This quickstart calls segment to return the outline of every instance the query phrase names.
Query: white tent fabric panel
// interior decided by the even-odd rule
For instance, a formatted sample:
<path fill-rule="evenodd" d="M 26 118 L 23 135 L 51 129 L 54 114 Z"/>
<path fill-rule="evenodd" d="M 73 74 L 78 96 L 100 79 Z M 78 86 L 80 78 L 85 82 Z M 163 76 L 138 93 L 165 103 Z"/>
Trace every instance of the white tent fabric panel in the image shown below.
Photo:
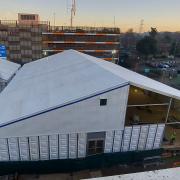
<path fill-rule="evenodd" d="M 16 75 L 6 88 L 0 95 L 0 101 L 1 117 L 0 124 L 6 123 L 12 121 L 38 113 L 47 110 L 52 109 L 55 107 L 74 102 L 88 97 L 94 95 L 128 84 L 127 81 L 115 75 L 109 71 L 104 69 L 80 55 L 78 52 L 72 51 L 65 51 L 65 52 L 48 57 L 40 60 L 25 64 L 18 72 Z"/>
<path fill-rule="evenodd" d="M 29 148 L 28 139 L 27 137 L 20 137 L 19 140 L 19 144 L 20 158 L 21 161 L 26 161 L 30 160 L 29 152 Z"/>
<path fill-rule="evenodd" d="M 134 151 L 137 150 L 139 138 L 140 130 L 140 126 L 133 126 L 131 139 L 130 146 L 130 151 Z"/>
<path fill-rule="evenodd" d="M 174 98 L 180 100 L 180 91 L 176 89 L 162 83 L 142 75 L 130 70 L 107 61 L 102 60 L 98 58 L 93 57 L 85 54 L 79 53 L 80 54 L 91 61 L 95 63 L 101 67 L 107 70 L 121 78 L 122 78 L 129 82 L 129 84 L 144 89 L 157 93 Z"/>
<path fill-rule="evenodd" d="M 159 124 L 157 128 L 156 135 L 154 143 L 154 145 L 153 149 L 157 149 L 160 148 L 162 139 L 163 139 L 164 130 L 165 128 L 165 124 Z"/>
<path fill-rule="evenodd" d="M 71 134 L 69 136 L 69 157 L 70 159 L 74 159 L 77 158 L 77 134 L 75 133 Z"/>
<path fill-rule="evenodd" d="M 37 136 L 25 137 L 17 137 L 0 139 L 0 161 L 32 161 L 43 160 L 70 159 L 83 158 L 87 157 L 87 153 L 86 148 L 88 142 L 87 139 L 87 133 L 82 133 L 76 134 L 78 133 L 66 134 L 57 134 Z M 105 141 L 104 153 L 135 151 L 140 150 L 148 150 L 160 148 L 162 140 L 165 124 L 158 124 L 158 126 L 154 124 L 150 125 L 140 125 L 125 127 L 125 131 L 110 131 L 106 132 Z"/>
<path fill-rule="evenodd" d="M 48 160 L 49 158 L 49 144 L 48 140 L 49 142 L 48 137 L 47 135 L 42 135 L 44 136 L 39 136 L 39 140 L 40 152 L 40 159 L 43 160 Z"/>
<path fill-rule="evenodd" d="M 101 95 L 90 98 L 71 105 L 67 106 L 43 113 L 39 115 L 36 115 L 30 118 L 0 128 L 0 136 L 5 138 L 10 137 L 21 137 L 19 136 L 27 137 L 37 135 L 56 134 L 63 133 L 61 134 L 79 133 L 108 131 L 111 130 L 124 130 L 125 113 L 126 113 L 124 106 L 127 107 L 128 87 L 123 87 L 104 94 L 107 98 L 107 106 L 100 106 L 100 101 Z"/>
<path fill-rule="evenodd" d="M 21 68 L 13 79 L 6 88 L 0 95 L 0 108 L 1 116 L 0 125 L 4 125 L 10 122 L 29 117 L 29 116 L 52 109 L 56 107 L 82 100 L 102 92 L 107 91 L 129 84 L 171 97 L 180 99 L 180 91 L 141 75 L 109 62 L 71 50 L 63 52 L 25 65 Z M 122 107 L 126 108 L 125 104 L 122 104 Z"/>
<path fill-rule="evenodd" d="M 68 135 L 66 134 L 60 134 L 59 137 L 59 158 L 62 159 L 67 159 L 69 155 L 68 154 Z"/>
<path fill-rule="evenodd" d="M 153 148 L 155 138 L 157 126 L 155 123 L 154 125 L 150 125 L 147 139 L 146 144 L 146 150 L 152 150 Z"/>
<path fill-rule="evenodd" d="M 79 133 L 78 136 L 78 158 L 81 158 L 86 157 L 86 149 L 87 135 L 86 133 Z"/>
<path fill-rule="evenodd" d="M 123 131 L 122 130 L 120 131 L 115 131 L 114 136 L 113 151 L 114 152 L 120 152 L 121 150 L 121 145 L 122 141 Z"/>
<path fill-rule="evenodd" d="M 50 154 L 50 158 L 51 160 L 56 159 L 60 158 L 59 157 L 58 147 L 59 147 L 58 139 L 58 135 L 57 134 L 55 135 L 50 135 L 49 138 L 49 144 Z"/>
<path fill-rule="evenodd" d="M 29 137 L 29 141 L 30 151 L 30 157 L 32 161 L 36 161 L 39 160 L 39 140 L 38 136 L 31 136 L 33 137 Z"/>
<path fill-rule="evenodd" d="M 120 100 L 121 104 L 120 102 L 120 107 L 119 107 L 121 112 L 119 116 L 119 122 L 122 122 L 120 123 L 125 124 L 125 120 L 127 108 L 129 94 L 129 90 L 130 86 L 126 86 L 121 89 L 121 93 L 119 94 L 121 101 Z"/>
<path fill-rule="evenodd" d="M 0 141 L 0 161 L 9 161 L 9 153 L 7 139 L 3 138 L 5 139 L 1 138 Z"/>
<path fill-rule="evenodd" d="M 0 79 L 7 81 L 9 81 L 9 78 L 10 80 L 12 76 L 17 72 L 20 67 L 20 65 L 6 60 L 1 60 L 0 58 Z"/>
<path fill-rule="evenodd" d="M 146 145 L 147 136 L 148 136 L 149 125 L 142 125 L 141 128 L 140 133 L 138 146 L 138 150 L 144 150 Z"/>
<path fill-rule="evenodd" d="M 112 152 L 113 146 L 114 135 L 114 131 L 110 131 L 106 132 L 105 140 L 105 144 L 104 153 L 108 153 Z"/>
<path fill-rule="evenodd" d="M 18 138 L 8 138 L 8 142 L 9 148 L 8 146 L 9 150 L 10 160 L 13 161 L 19 161 L 20 160 L 19 157 L 19 151 Z"/>
<path fill-rule="evenodd" d="M 129 150 L 130 143 L 131 137 L 132 127 L 125 127 L 123 136 L 122 147 L 121 151 L 124 152 L 130 151 Z"/>

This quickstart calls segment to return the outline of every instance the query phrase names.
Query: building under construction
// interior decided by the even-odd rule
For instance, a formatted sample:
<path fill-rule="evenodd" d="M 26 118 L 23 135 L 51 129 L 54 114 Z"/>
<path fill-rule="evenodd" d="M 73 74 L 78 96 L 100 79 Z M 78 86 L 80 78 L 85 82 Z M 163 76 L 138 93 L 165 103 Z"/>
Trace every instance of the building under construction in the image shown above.
<path fill-rule="evenodd" d="M 119 42 L 120 28 L 99 27 L 80 27 L 51 26 L 48 21 L 40 21 L 39 15 L 35 14 L 18 14 L 18 20 L 13 21 L 9 20 L 4 21 L 0 20 L 0 44 L 6 45 L 7 51 L 7 59 L 11 61 L 23 64 L 42 58 L 44 56 L 51 55 L 65 50 L 72 49 L 80 51 L 96 57 L 111 61 L 116 62 L 118 61 L 119 53 Z"/>
<path fill-rule="evenodd" d="M 61 52 L 65 50 L 72 49 L 91 55 L 100 58 L 111 61 L 116 62 L 118 61 L 119 53 L 119 45 L 120 29 L 118 28 L 107 28 L 103 27 L 99 28 L 93 27 L 76 27 L 50 26 L 48 30 L 48 31 L 42 33 L 43 35 L 43 46 L 44 50 L 43 50 L 45 54 L 50 55 L 54 54 L 58 52 Z"/>

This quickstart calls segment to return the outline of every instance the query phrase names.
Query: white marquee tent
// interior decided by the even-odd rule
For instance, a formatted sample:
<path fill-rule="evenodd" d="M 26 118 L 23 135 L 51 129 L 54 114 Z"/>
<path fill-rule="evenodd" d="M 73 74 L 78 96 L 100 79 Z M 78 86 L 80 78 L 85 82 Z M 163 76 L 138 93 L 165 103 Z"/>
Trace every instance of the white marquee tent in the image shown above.
<path fill-rule="evenodd" d="M 26 64 L 17 72 L 15 76 L 0 95 L 0 161 L 15 160 L 41 160 L 69 158 L 86 157 L 87 137 L 89 133 L 95 133 L 93 136 L 98 132 L 104 140 L 105 145 L 103 152 L 108 153 L 115 152 L 141 150 L 148 150 L 161 147 L 160 146 L 165 124 L 157 124 L 128 127 L 124 126 L 129 90 L 129 86 L 132 85 L 170 97 L 180 99 L 180 91 L 124 68 L 106 61 L 72 50 L 68 50 L 61 53 L 48 57 Z M 100 99 L 107 99 L 107 106 L 100 106 Z M 140 129 L 144 129 L 145 136 L 141 133 Z M 147 136 L 147 141 L 143 138 Z M 105 136 L 101 135 L 105 133 Z"/>

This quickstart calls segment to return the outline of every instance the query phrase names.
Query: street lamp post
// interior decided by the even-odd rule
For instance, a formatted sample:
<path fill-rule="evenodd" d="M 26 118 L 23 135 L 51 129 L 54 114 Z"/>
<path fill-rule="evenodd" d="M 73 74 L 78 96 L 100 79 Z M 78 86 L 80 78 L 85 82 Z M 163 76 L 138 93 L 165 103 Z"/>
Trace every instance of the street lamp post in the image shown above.
<path fill-rule="evenodd" d="M 112 62 L 116 64 L 115 57 L 115 56 L 117 53 L 117 51 L 116 50 L 112 50 Z"/>
<path fill-rule="evenodd" d="M 45 57 L 47 56 L 47 51 L 43 51 L 44 58 Z"/>

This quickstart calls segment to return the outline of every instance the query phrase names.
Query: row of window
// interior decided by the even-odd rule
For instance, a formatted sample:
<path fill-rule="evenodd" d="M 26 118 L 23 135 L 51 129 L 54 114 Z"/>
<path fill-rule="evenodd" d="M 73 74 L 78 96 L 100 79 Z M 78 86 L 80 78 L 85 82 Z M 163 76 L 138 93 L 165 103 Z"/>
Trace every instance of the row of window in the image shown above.
<path fill-rule="evenodd" d="M 21 15 L 21 20 L 35 20 L 35 15 Z"/>
<path fill-rule="evenodd" d="M 10 54 L 9 53 L 8 58 L 12 60 L 17 59 L 23 59 L 23 60 L 27 58 L 28 60 L 31 59 L 29 60 L 34 59 L 38 59 L 42 58 L 42 54 L 40 53 L 33 53 L 27 52 L 24 52 L 20 53 L 16 53 Z"/>
<path fill-rule="evenodd" d="M 24 49 L 19 45 L 11 45 L 7 48 L 11 51 L 19 51 Z M 42 49 L 41 45 L 37 45 L 35 46 L 31 46 L 31 49 L 29 50 L 41 51 Z M 28 49 L 29 49 L 29 48 L 28 47 Z"/>
<path fill-rule="evenodd" d="M 22 37 L 18 36 L 9 36 L 7 37 L 3 37 L 4 40 L 13 41 L 17 41 L 24 42 L 21 40 L 23 39 L 21 38 L 26 39 L 28 40 L 26 42 L 39 41 L 37 42 L 42 41 L 42 37 L 36 36 L 37 37 L 33 37 L 29 36 L 30 37 L 26 36 Z"/>
<path fill-rule="evenodd" d="M 61 44 L 52 44 L 44 45 L 44 46 L 49 48 L 47 49 L 74 49 L 72 48 L 76 49 L 80 49 L 84 50 L 82 49 L 101 50 L 109 50 L 118 49 L 118 46 L 120 45 L 106 44 L 67 44 L 63 43 Z"/>
<path fill-rule="evenodd" d="M 7 36 L 8 35 L 7 31 L 0 31 L 0 37 Z"/>
<path fill-rule="evenodd" d="M 59 35 L 43 35 L 43 40 L 46 41 L 87 41 L 102 42 L 119 42 L 119 38 L 112 36 L 86 36 L 88 35 L 84 36 L 76 36 L 68 35 L 70 36 L 66 35 L 61 36 Z"/>

